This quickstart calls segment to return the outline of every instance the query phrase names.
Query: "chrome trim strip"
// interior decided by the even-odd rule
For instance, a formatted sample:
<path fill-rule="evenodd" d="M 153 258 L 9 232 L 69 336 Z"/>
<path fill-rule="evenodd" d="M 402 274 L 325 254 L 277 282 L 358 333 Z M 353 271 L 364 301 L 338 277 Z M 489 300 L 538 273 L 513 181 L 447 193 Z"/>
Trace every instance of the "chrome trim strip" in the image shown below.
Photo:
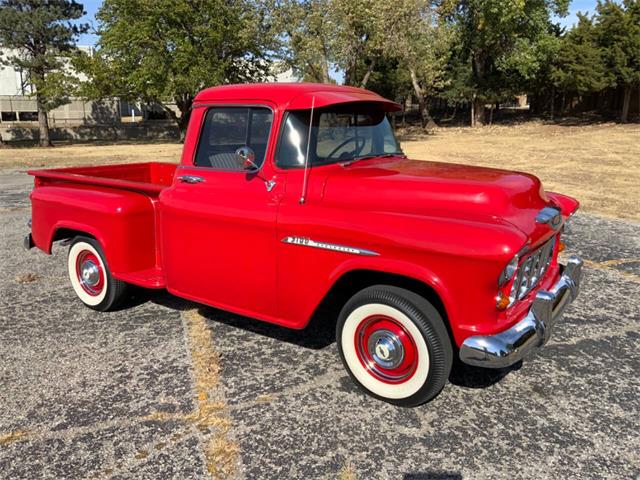
<path fill-rule="evenodd" d="M 531 355 L 547 343 L 551 335 L 554 325 L 561 317 L 568 305 L 576 299 L 579 292 L 583 261 L 578 256 L 571 256 L 558 281 L 549 291 L 538 291 L 528 314 L 523 319 L 507 330 L 494 335 L 468 337 L 461 345 L 459 355 L 462 362 L 471 365 L 489 368 L 503 368 L 511 365 Z"/>
<path fill-rule="evenodd" d="M 314 248 L 322 249 L 344 253 L 367 256 L 377 256 L 380 254 L 370 250 L 349 246 L 324 242 L 318 242 L 306 237 L 292 236 L 288 236 L 282 239 L 282 242 L 288 244 L 304 246 Z"/>

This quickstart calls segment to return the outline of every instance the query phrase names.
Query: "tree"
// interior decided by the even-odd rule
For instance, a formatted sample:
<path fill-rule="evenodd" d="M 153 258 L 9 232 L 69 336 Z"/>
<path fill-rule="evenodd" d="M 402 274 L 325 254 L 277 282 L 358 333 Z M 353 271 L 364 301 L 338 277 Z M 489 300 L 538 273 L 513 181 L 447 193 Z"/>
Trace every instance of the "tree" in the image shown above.
<path fill-rule="evenodd" d="M 443 0 L 440 4 L 440 12 L 448 18 L 456 30 L 456 41 L 461 45 L 458 62 L 467 64 L 470 70 L 472 97 L 472 126 L 485 124 L 485 103 L 512 95 L 522 88 L 524 82 L 534 77 L 538 67 L 536 52 L 539 40 L 548 30 L 551 14 L 565 14 L 569 0 L 523 0 L 511 2 L 500 0 Z"/>
<path fill-rule="evenodd" d="M 395 2 L 380 2 L 379 10 L 383 19 L 379 34 L 385 38 L 382 43 L 386 55 L 396 59 L 400 68 L 407 72 L 414 94 L 417 98 L 423 127 L 428 127 L 435 124 L 428 109 L 428 98 L 438 92 L 443 90 L 447 84 L 446 71 L 451 45 L 450 29 L 437 16 L 429 0 L 399 0 Z"/>
<path fill-rule="evenodd" d="M 335 30 L 337 26 L 334 22 L 334 12 L 332 8 L 332 0 L 271 0 L 267 4 L 273 18 L 273 29 L 279 41 L 277 50 L 280 58 L 297 76 L 305 81 L 325 83 L 330 83 L 330 65 L 334 60 Z"/>
<path fill-rule="evenodd" d="M 375 70 L 384 60 L 384 45 L 388 32 L 384 32 L 384 3 L 380 0 L 333 0 L 331 9 L 335 17 L 334 22 L 340 26 L 336 30 L 333 46 L 336 65 L 344 71 L 345 84 L 365 88 Z"/>
<path fill-rule="evenodd" d="M 599 92 L 606 88 L 610 81 L 603 59 L 603 52 L 597 42 L 596 33 L 592 19 L 583 14 L 578 14 L 578 24 L 563 37 L 557 56 L 557 59 L 551 69 L 551 79 L 554 86 L 562 91 L 563 99 L 568 94 L 575 94 L 582 96 L 590 93 Z M 561 108 L 566 108 L 564 99 Z"/>
<path fill-rule="evenodd" d="M 640 85 L 640 2 L 636 0 L 625 0 L 622 5 L 610 0 L 598 1 L 595 29 L 595 35 L 602 50 L 604 67 L 610 74 L 609 86 L 614 87 L 621 87 L 624 93 L 620 119 L 622 123 L 627 122 L 632 89 L 636 85 Z"/>
<path fill-rule="evenodd" d="M 44 147 L 51 146 L 47 113 L 57 107 L 69 102 L 69 96 L 76 79 L 68 72 L 65 59 L 73 53 L 77 36 L 88 31 L 88 25 L 74 22 L 84 15 L 83 5 L 71 0 L 1 0 L 0 5 L 0 44 L 12 51 L 1 63 L 27 72 L 30 82 L 34 86 L 38 112 L 39 132 L 39 144 Z"/>
<path fill-rule="evenodd" d="M 193 101 L 199 90 L 209 86 L 258 80 L 266 77 L 269 69 L 269 58 L 266 52 L 271 46 L 266 13 L 258 1 L 241 0 L 105 0 L 97 15 L 99 39 L 95 56 L 80 56 L 75 63 L 90 79 L 83 87 L 83 94 L 91 99 L 111 96 L 147 103 L 158 103 L 177 124 L 183 138 L 188 122 Z M 172 103 L 177 107 L 177 114 L 172 107 Z"/>

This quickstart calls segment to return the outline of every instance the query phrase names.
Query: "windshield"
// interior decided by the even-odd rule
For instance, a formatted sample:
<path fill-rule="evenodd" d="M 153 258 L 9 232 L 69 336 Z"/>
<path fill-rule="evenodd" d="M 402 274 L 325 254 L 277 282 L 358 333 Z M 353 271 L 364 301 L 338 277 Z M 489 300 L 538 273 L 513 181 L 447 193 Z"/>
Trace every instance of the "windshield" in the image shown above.
<path fill-rule="evenodd" d="M 371 156 L 403 154 L 384 111 L 375 106 L 355 104 L 341 104 L 314 110 L 309 152 L 309 165 L 321 165 L 330 163 L 345 162 Z M 276 155 L 277 165 L 284 168 L 304 167 L 309 133 L 310 110 L 287 111 Z"/>

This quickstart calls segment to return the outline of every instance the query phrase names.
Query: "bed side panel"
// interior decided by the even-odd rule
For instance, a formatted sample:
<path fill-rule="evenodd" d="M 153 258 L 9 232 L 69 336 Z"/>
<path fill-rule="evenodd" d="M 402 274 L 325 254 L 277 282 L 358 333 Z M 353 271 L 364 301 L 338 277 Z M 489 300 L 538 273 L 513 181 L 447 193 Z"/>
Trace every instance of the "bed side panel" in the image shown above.
<path fill-rule="evenodd" d="M 144 194 L 108 188 L 66 183 L 38 186 L 31 193 L 32 211 L 32 234 L 36 246 L 49 254 L 56 230 L 63 228 L 82 231 L 95 237 L 102 246 L 111 270 L 114 275 L 158 267 L 156 263 L 155 215 L 153 202 Z"/>

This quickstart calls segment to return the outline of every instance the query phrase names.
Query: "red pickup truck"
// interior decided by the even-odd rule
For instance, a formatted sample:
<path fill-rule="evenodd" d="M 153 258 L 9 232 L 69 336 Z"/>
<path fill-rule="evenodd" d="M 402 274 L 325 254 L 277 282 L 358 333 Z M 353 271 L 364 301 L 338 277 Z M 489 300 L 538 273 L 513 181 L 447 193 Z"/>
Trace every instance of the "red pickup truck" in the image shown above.
<path fill-rule="evenodd" d="M 36 170 L 32 195 L 32 231 L 24 241 L 50 254 L 53 241 L 69 242 L 68 268 L 71 285 L 82 302 L 101 312 L 115 307 L 125 294 L 128 284 L 168 291 L 177 296 L 294 329 L 303 329 L 322 305 L 339 303 L 339 315 L 322 320 L 336 323 L 337 346 L 344 365 L 355 382 L 373 396 L 398 405 L 413 406 L 437 396 L 447 380 L 455 354 L 468 365 L 503 368 L 531 355 L 548 341 L 556 321 L 578 294 L 582 261 L 572 256 L 564 266 L 558 262 L 564 225 L 578 207 L 576 199 L 544 191 L 538 178 L 526 173 L 406 159 L 386 115 L 400 106 L 369 91 L 350 87 L 314 84 L 255 84 L 207 88 L 196 97 L 179 165 L 156 163 Z"/>

